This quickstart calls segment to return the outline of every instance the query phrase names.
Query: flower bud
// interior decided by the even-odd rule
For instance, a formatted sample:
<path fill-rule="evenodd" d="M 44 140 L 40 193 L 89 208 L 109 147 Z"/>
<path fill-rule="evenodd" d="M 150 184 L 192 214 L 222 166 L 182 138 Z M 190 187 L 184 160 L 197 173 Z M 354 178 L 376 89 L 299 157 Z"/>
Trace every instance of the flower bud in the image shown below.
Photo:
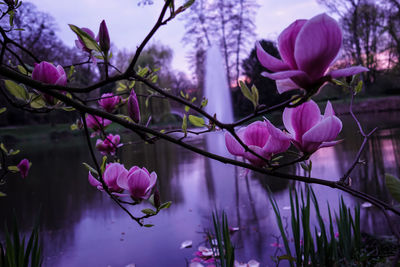
<path fill-rule="evenodd" d="M 110 48 L 110 39 L 107 27 L 105 21 L 106 20 L 103 20 L 100 25 L 99 32 L 99 42 L 101 50 L 102 50 L 106 55 Z"/>
<path fill-rule="evenodd" d="M 17 166 L 17 167 L 19 170 L 22 178 L 26 178 L 27 177 L 30 166 L 30 161 L 29 163 L 28 159 L 22 159 L 18 165 Z"/>
<path fill-rule="evenodd" d="M 136 94 L 134 90 L 132 88 L 130 95 L 128 99 L 128 110 L 129 116 L 134 122 L 138 123 L 140 120 L 140 111 Z"/>

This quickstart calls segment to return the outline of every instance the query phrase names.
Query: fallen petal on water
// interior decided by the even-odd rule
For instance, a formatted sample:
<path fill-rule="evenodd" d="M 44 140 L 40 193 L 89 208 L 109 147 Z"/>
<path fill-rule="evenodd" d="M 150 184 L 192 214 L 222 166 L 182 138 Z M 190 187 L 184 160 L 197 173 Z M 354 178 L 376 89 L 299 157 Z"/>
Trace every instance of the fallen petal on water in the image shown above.
<path fill-rule="evenodd" d="M 364 208 L 368 208 L 372 207 L 372 204 L 368 202 L 363 202 L 365 203 L 362 203 L 361 207 Z"/>
<path fill-rule="evenodd" d="M 180 249 L 188 248 L 192 247 L 192 240 L 187 240 L 183 242 L 182 243 L 180 247 Z"/>

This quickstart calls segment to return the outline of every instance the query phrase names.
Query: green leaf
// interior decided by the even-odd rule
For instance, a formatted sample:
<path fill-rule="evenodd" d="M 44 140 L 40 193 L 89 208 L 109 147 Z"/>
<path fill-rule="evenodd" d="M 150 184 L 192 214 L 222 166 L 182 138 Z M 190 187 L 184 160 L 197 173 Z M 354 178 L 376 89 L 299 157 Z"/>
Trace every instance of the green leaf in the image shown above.
<path fill-rule="evenodd" d="M 94 50 L 100 52 L 101 50 L 99 46 L 95 40 L 87 33 L 75 25 L 69 24 L 69 26 L 73 32 L 75 32 L 79 37 L 88 49 Z"/>
<path fill-rule="evenodd" d="M 70 129 L 73 131 L 78 129 L 78 125 L 75 123 L 71 125 L 70 124 Z"/>
<path fill-rule="evenodd" d="M 396 177 L 390 174 L 385 173 L 385 180 L 386 186 L 388 190 L 392 196 L 396 201 L 400 202 L 400 180 Z"/>
<path fill-rule="evenodd" d="M 173 202 L 169 201 L 167 202 L 166 202 L 160 205 L 159 210 L 164 209 L 166 209 L 170 207 L 172 203 Z"/>
<path fill-rule="evenodd" d="M 155 226 L 152 224 L 146 224 L 142 226 L 149 228 Z"/>
<path fill-rule="evenodd" d="M 0 108 L 0 114 L 4 113 L 7 109 L 6 107 L 2 107 L 4 108 Z"/>
<path fill-rule="evenodd" d="M 332 79 L 333 82 L 337 85 L 342 86 L 346 86 L 346 84 L 345 83 L 341 81 L 336 79 Z"/>
<path fill-rule="evenodd" d="M 257 107 L 259 103 L 259 93 L 257 88 L 254 84 L 251 88 L 252 93 L 253 97 L 255 103 L 253 104 L 256 104 Z"/>
<path fill-rule="evenodd" d="M 8 153 L 8 151 L 3 143 L 0 143 L 0 147 L 7 155 Z"/>
<path fill-rule="evenodd" d="M 68 79 L 71 79 L 72 76 L 75 72 L 75 67 L 72 65 L 69 70 L 68 75 Z"/>
<path fill-rule="evenodd" d="M 153 75 L 151 78 L 152 83 L 156 83 L 158 79 L 158 75 Z"/>
<path fill-rule="evenodd" d="M 363 82 L 364 81 L 360 80 L 354 90 L 356 94 L 360 93 L 362 89 L 363 86 Z"/>
<path fill-rule="evenodd" d="M 68 112 L 75 111 L 75 108 L 71 107 L 62 107 L 63 110 Z"/>
<path fill-rule="evenodd" d="M 9 155 L 13 156 L 18 154 L 19 152 L 20 154 L 20 150 L 17 149 L 17 150 L 10 149 L 9 154 Z"/>
<path fill-rule="evenodd" d="M 141 212 L 147 215 L 152 215 L 156 214 L 156 211 L 155 211 L 151 209 L 148 208 L 146 209 L 141 210 Z"/>
<path fill-rule="evenodd" d="M 194 96 L 191 100 L 192 103 L 196 101 L 198 99 L 195 97 Z"/>
<path fill-rule="evenodd" d="M 184 131 L 186 137 L 187 131 L 187 118 L 186 113 L 183 118 L 182 127 L 183 132 Z"/>
<path fill-rule="evenodd" d="M 116 115 L 116 116 L 126 120 L 132 123 L 134 123 L 134 121 L 128 116 L 120 114 Z"/>
<path fill-rule="evenodd" d="M 18 99 L 23 100 L 27 100 L 28 98 L 28 94 L 25 88 L 25 87 L 22 86 L 18 84 L 13 81 L 9 80 L 5 80 L 5 85 L 7 89 L 12 95 Z"/>
<path fill-rule="evenodd" d="M 28 72 L 23 66 L 19 65 L 17 67 L 20 72 L 25 75 L 28 75 Z"/>
<path fill-rule="evenodd" d="M 140 68 L 139 66 L 139 71 L 137 73 L 139 76 L 144 77 L 149 71 L 150 70 L 146 67 L 144 68 Z"/>
<path fill-rule="evenodd" d="M 100 168 L 102 173 L 104 173 L 107 161 L 107 156 L 103 156 L 102 163 Z"/>
<path fill-rule="evenodd" d="M 203 108 L 204 107 L 208 104 L 208 99 L 204 98 L 201 103 L 201 107 Z"/>
<path fill-rule="evenodd" d="M 16 166 L 8 166 L 8 170 L 12 172 L 19 172 L 20 171 L 18 167 Z"/>
<path fill-rule="evenodd" d="M 203 118 L 192 115 L 189 115 L 189 120 L 194 126 L 201 127 L 205 125 L 205 122 Z"/>
<path fill-rule="evenodd" d="M 11 10 L 8 12 L 9 16 L 9 25 L 12 27 L 14 23 L 14 18 L 15 12 L 12 10 Z"/>
<path fill-rule="evenodd" d="M 41 95 L 31 94 L 31 99 L 30 106 L 35 109 L 38 109 L 46 107 L 46 103 L 42 96 Z"/>
<path fill-rule="evenodd" d="M 189 106 L 185 106 L 185 108 L 184 106 L 185 112 L 189 112 L 190 108 Z"/>
<path fill-rule="evenodd" d="M 7 195 L 5 193 L 1 192 L 0 193 L 0 197 L 6 197 Z"/>
<path fill-rule="evenodd" d="M 82 164 L 93 174 L 97 175 L 98 176 L 99 175 L 97 171 L 92 167 L 88 164 L 84 162 Z"/>
<path fill-rule="evenodd" d="M 185 98 L 184 92 L 182 91 L 180 91 L 180 95 L 184 98 Z"/>

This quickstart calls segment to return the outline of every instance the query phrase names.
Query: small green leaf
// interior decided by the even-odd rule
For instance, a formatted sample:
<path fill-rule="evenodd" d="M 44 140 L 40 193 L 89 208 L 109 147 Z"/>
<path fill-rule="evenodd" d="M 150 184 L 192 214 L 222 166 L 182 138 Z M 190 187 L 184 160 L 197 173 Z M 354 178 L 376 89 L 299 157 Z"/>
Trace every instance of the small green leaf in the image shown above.
<path fill-rule="evenodd" d="M 362 90 L 363 85 L 363 81 L 361 80 L 360 80 L 354 90 L 356 94 L 360 93 Z"/>
<path fill-rule="evenodd" d="M 71 107 L 62 107 L 63 110 L 68 112 L 75 111 L 75 108 Z"/>
<path fill-rule="evenodd" d="M 97 171 L 92 167 L 88 164 L 84 162 L 82 164 L 93 174 L 97 175 L 98 176 L 99 175 Z"/>
<path fill-rule="evenodd" d="M 201 107 L 203 108 L 203 107 L 207 106 L 208 102 L 208 99 L 204 98 L 201 103 Z"/>
<path fill-rule="evenodd" d="M 79 37 L 88 49 L 94 50 L 100 52 L 101 50 L 99 46 L 95 40 L 87 33 L 75 25 L 69 24 L 69 26 L 73 32 L 75 32 Z"/>
<path fill-rule="evenodd" d="M 28 75 L 28 72 L 23 66 L 19 65 L 17 67 L 20 72 L 25 75 Z"/>
<path fill-rule="evenodd" d="M 1 192 L 0 193 L 0 197 L 6 197 L 7 195 L 5 193 Z"/>
<path fill-rule="evenodd" d="M 71 125 L 70 124 L 70 129 L 73 131 L 78 129 L 78 125 L 75 123 Z"/>
<path fill-rule="evenodd" d="M 38 109 L 46 107 L 46 103 L 42 96 L 41 95 L 31 94 L 31 99 L 30 106 L 35 109 Z"/>
<path fill-rule="evenodd" d="M 146 209 L 141 210 L 141 212 L 147 215 L 152 215 L 156 214 L 156 211 L 155 211 L 151 209 L 148 208 Z"/>
<path fill-rule="evenodd" d="M 150 70 L 146 67 L 144 68 L 140 68 L 139 66 L 139 71 L 137 73 L 139 76 L 144 77 L 149 71 Z"/>
<path fill-rule="evenodd" d="M 203 118 L 192 115 L 189 115 L 189 120 L 194 126 L 201 127 L 205 125 L 205 122 Z"/>
<path fill-rule="evenodd" d="M 19 172 L 19 168 L 16 166 L 8 166 L 8 170 L 12 172 Z"/>
<path fill-rule="evenodd" d="M 100 168 L 102 173 L 104 173 L 107 161 L 107 156 L 103 156 L 102 163 Z"/>
<path fill-rule="evenodd" d="M 169 201 L 167 202 L 166 202 L 162 204 L 161 205 L 159 208 L 159 210 L 164 209 L 166 209 L 170 207 L 172 203 L 173 202 Z"/>
<path fill-rule="evenodd" d="M 182 127 L 183 132 L 184 131 L 186 137 L 187 131 L 187 118 L 186 113 L 183 118 Z"/>
<path fill-rule="evenodd" d="M 12 156 L 16 155 L 20 153 L 20 150 L 17 149 L 17 150 L 10 149 L 9 154 L 11 156 Z"/>
<path fill-rule="evenodd" d="M 6 107 L 2 107 L 4 108 L 0 108 L 0 114 L 4 113 L 7 109 Z"/>
<path fill-rule="evenodd" d="M 185 106 L 185 108 L 184 106 L 185 112 L 189 112 L 190 108 L 189 106 Z"/>
<path fill-rule="evenodd" d="M 8 91 L 14 96 L 18 99 L 23 100 L 27 100 L 28 98 L 28 94 L 25 88 L 25 87 L 22 86 L 18 84 L 13 81 L 9 80 L 5 80 L 5 85 Z"/>
<path fill-rule="evenodd" d="M 240 86 L 242 94 L 248 99 L 251 101 L 253 100 L 253 96 L 246 84 L 242 81 L 239 81 Z"/>
<path fill-rule="evenodd" d="M 0 143 L 0 147 L 7 155 L 8 153 L 8 151 L 3 143 Z"/>
<path fill-rule="evenodd" d="M 71 78 L 75 72 L 75 67 L 72 65 L 69 70 L 68 75 L 68 79 L 72 79 Z"/>
<path fill-rule="evenodd" d="M 184 92 L 182 91 L 180 91 L 180 95 L 184 98 L 185 98 Z"/>
<path fill-rule="evenodd" d="M 156 83 L 158 79 L 158 75 L 153 75 L 151 78 L 152 83 Z"/>
<path fill-rule="evenodd" d="M 333 82 L 337 85 L 342 86 L 346 86 L 346 84 L 345 83 L 341 81 L 336 79 L 332 79 Z"/>
<path fill-rule="evenodd" d="M 196 101 L 198 99 L 195 97 L 194 96 L 191 100 L 192 103 Z"/>
<path fill-rule="evenodd" d="M 253 97 L 255 103 L 253 104 L 256 104 L 257 107 L 259 103 L 259 93 L 257 88 L 254 84 L 251 88 L 252 93 Z"/>
<path fill-rule="evenodd" d="M 146 224 L 142 226 L 149 228 L 155 226 L 152 224 Z"/>
<path fill-rule="evenodd" d="M 400 202 L 400 180 L 396 177 L 390 174 L 385 173 L 385 180 L 386 186 L 388 190 L 392 196 L 396 201 Z"/>

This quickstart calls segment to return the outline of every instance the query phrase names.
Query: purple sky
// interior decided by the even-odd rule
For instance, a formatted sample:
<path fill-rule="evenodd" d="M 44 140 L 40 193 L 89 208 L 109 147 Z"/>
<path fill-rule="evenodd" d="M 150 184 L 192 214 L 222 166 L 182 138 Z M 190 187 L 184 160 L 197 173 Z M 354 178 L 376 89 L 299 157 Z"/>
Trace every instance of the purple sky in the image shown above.
<path fill-rule="evenodd" d="M 68 45 L 73 46 L 76 37 L 69 28 L 68 24 L 74 24 L 80 27 L 87 27 L 97 33 L 99 25 L 102 19 L 106 20 L 112 42 L 119 49 L 125 48 L 131 51 L 135 51 L 135 48 L 146 35 L 151 28 L 155 21 L 164 1 L 160 0 L 154 0 L 154 4 L 149 6 L 137 6 L 138 0 L 73 0 L 65 1 L 43 0 L 28 0 L 37 6 L 39 10 L 51 14 L 57 21 L 59 28 L 59 35 L 64 42 Z M 279 33 L 295 19 L 303 18 L 307 19 L 327 10 L 324 7 L 317 4 L 315 0 L 258 0 L 260 7 L 257 13 L 256 22 L 256 31 L 258 40 L 262 38 L 275 40 Z M 178 17 L 162 28 L 154 37 L 153 42 L 159 40 L 166 45 L 170 46 L 174 51 L 173 67 L 178 70 L 187 71 L 186 52 L 189 50 L 180 43 L 184 32 L 184 22 Z M 184 2 L 178 0 L 177 3 Z"/>

